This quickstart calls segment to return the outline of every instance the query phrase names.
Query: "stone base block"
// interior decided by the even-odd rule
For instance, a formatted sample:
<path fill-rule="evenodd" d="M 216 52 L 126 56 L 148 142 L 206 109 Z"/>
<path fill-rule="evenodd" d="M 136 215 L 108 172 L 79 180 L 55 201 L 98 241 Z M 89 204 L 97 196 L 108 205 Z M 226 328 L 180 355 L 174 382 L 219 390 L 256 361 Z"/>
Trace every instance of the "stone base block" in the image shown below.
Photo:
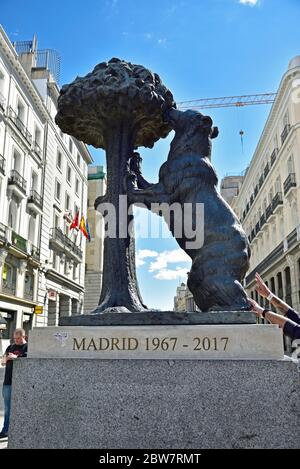
<path fill-rule="evenodd" d="M 109 308 L 102 312 L 97 313 L 97 308 L 93 314 L 89 314 L 73 316 L 63 316 L 59 318 L 59 326 L 100 326 L 121 325 L 125 326 L 136 325 L 188 325 L 235 324 L 256 324 L 256 315 L 250 311 L 226 311 L 192 312 L 178 312 L 170 311 L 148 310 L 140 312 L 130 312 L 127 308 L 121 307 Z"/>
<path fill-rule="evenodd" d="M 239 448 L 300 448 L 299 428 L 300 424 L 299 375 L 297 365 L 289 360 L 271 361 L 162 360 L 100 360 L 78 359 L 31 359 L 16 360 L 14 367 L 11 424 L 9 438 L 9 448 L 97 448 L 101 449 L 122 448 L 166 449 Z"/>

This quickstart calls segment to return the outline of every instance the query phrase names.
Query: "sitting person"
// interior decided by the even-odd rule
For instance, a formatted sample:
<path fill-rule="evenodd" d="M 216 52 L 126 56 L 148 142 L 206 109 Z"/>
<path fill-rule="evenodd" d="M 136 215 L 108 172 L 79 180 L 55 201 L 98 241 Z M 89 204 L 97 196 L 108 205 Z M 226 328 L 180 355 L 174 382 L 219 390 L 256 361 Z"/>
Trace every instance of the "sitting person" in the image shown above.
<path fill-rule="evenodd" d="M 250 298 L 248 300 L 254 312 L 260 317 L 267 319 L 270 323 L 279 325 L 283 330 L 283 332 L 293 340 L 300 339 L 300 315 L 295 311 L 286 303 L 271 292 L 271 291 L 263 281 L 258 273 L 256 273 L 255 277 L 257 284 L 257 290 L 260 295 L 268 300 L 281 314 L 275 313 L 268 309 L 261 307 L 257 302 Z"/>

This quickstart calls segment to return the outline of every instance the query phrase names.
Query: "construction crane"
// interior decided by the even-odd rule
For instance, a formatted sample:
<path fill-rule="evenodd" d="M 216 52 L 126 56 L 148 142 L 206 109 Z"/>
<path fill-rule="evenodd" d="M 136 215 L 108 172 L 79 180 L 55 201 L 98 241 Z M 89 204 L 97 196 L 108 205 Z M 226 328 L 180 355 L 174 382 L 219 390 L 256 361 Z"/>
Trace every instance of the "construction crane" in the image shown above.
<path fill-rule="evenodd" d="M 262 94 L 245 95 L 224 97 L 210 98 L 205 98 L 187 101 L 178 102 L 177 104 L 179 109 L 184 110 L 191 109 L 200 110 L 210 108 L 240 107 L 252 105 L 265 104 L 271 104 L 275 101 L 276 93 L 266 93 Z"/>

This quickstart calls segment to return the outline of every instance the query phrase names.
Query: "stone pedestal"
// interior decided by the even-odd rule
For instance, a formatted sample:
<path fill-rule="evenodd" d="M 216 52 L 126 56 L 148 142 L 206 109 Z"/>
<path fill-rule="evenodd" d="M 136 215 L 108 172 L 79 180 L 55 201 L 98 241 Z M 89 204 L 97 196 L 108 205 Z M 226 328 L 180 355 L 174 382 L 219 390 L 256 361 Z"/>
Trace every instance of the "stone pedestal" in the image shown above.
<path fill-rule="evenodd" d="M 14 367 L 11 424 L 9 438 L 9 448 L 141 448 L 149 449 L 212 448 L 299 448 L 300 440 L 299 373 L 295 363 L 288 360 L 254 360 L 250 361 L 220 360 L 129 360 L 43 359 L 29 358 L 15 361 Z"/>

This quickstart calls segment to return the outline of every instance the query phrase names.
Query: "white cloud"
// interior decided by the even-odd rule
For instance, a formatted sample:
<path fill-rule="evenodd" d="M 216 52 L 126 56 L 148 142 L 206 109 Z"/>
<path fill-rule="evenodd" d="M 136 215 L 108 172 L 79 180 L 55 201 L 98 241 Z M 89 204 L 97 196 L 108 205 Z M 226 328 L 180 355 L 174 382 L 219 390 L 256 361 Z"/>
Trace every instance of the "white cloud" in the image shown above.
<path fill-rule="evenodd" d="M 174 270 L 170 269 L 163 269 L 161 270 L 156 274 L 153 277 L 159 280 L 174 280 L 182 278 L 186 281 L 187 271 L 188 273 L 188 268 L 182 268 L 178 267 Z"/>
<path fill-rule="evenodd" d="M 259 2 L 259 0 L 239 0 L 239 3 L 245 5 L 252 6 L 256 6 Z"/>
<path fill-rule="evenodd" d="M 144 259 L 146 258 L 153 257 L 157 257 L 159 253 L 153 250 L 148 250 L 146 249 L 142 250 L 140 249 L 137 254 L 136 257 L 136 266 L 138 267 L 144 265 L 145 263 Z"/>
<path fill-rule="evenodd" d="M 148 269 L 149 273 L 153 273 L 154 278 L 160 280 L 171 280 L 182 279 L 186 280 L 187 273 L 190 269 L 191 261 L 190 257 L 181 249 L 177 249 L 170 251 L 157 252 L 157 251 L 145 249 L 139 249 L 136 256 L 136 266 L 139 267 L 146 264 L 145 259 L 150 258 L 155 258 L 155 260 L 152 260 Z M 185 267 L 177 266 L 174 268 L 168 268 L 170 263 L 171 265 L 175 263 L 183 263 L 187 265 Z"/>
<path fill-rule="evenodd" d="M 149 272 L 153 272 L 157 270 L 165 270 L 168 266 L 169 263 L 192 262 L 189 256 L 181 249 L 174 249 L 176 250 L 168 251 L 164 251 L 158 254 L 157 259 L 150 264 Z"/>

